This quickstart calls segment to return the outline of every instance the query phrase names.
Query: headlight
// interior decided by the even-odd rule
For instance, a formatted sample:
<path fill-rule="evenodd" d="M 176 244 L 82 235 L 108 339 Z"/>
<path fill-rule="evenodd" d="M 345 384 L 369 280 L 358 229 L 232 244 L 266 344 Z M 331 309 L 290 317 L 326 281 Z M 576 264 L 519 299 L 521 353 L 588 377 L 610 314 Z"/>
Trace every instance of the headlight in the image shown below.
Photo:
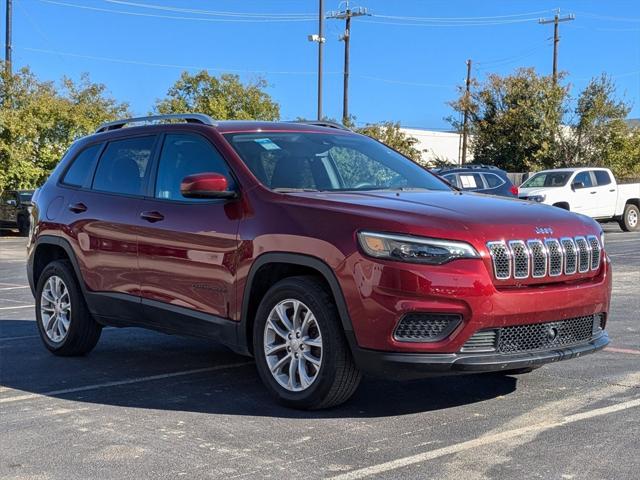
<path fill-rule="evenodd" d="M 470 245 L 464 242 L 400 235 L 369 232 L 358 232 L 358 238 L 361 248 L 370 256 L 377 258 L 415 263 L 438 265 L 460 258 L 479 258 L 478 252 Z"/>
<path fill-rule="evenodd" d="M 528 197 L 528 200 L 540 203 L 544 202 L 546 198 L 546 195 L 533 195 Z"/>

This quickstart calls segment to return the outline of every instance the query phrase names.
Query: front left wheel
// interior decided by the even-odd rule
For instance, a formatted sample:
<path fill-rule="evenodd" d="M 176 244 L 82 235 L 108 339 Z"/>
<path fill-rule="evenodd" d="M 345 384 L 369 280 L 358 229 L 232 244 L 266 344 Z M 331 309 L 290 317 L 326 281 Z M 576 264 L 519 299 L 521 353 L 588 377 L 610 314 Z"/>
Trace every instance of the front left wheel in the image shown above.
<path fill-rule="evenodd" d="M 71 265 L 68 261 L 58 260 L 47 264 L 38 281 L 36 291 L 36 315 L 39 332 L 44 344 L 52 353 L 62 356 L 69 356 L 82 355 L 91 351 L 97 343 L 101 334 L 102 326 L 96 322 L 89 311 Z"/>
<path fill-rule="evenodd" d="M 265 295 L 258 309 L 254 326 L 254 354 L 259 374 L 266 387 L 279 402 L 290 407 L 304 409 L 321 409 L 341 404 L 351 397 L 360 382 L 361 374 L 355 364 L 345 337 L 335 303 L 332 296 L 320 281 L 313 277 L 301 276 L 285 279 L 275 284 Z"/>

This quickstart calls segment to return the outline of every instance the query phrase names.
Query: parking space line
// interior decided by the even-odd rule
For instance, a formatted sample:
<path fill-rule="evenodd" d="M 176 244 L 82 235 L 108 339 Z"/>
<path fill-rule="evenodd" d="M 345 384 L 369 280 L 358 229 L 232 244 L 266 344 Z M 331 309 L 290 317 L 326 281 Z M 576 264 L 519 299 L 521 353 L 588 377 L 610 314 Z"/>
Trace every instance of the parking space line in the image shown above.
<path fill-rule="evenodd" d="M 30 287 L 27 285 L 25 286 L 21 285 L 19 286 L 1 287 L 0 286 L 0 291 L 5 291 L 21 289 L 26 289 Z"/>
<path fill-rule="evenodd" d="M 0 341 L 4 341 L 17 340 L 35 338 L 39 338 L 39 335 L 27 335 L 25 336 L 3 337 L 0 337 Z"/>
<path fill-rule="evenodd" d="M 483 446 L 508 440 L 528 434 L 537 434 L 558 427 L 584 420 L 614 413 L 636 407 L 640 407 L 640 398 L 628 401 L 567 416 L 559 420 L 544 422 L 477 438 L 456 444 L 379 464 L 347 472 L 330 478 L 337 480 L 354 480 L 376 475 L 453 454 Z"/>
<path fill-rule="evenodd" d="M 0 403 L 11 403 L 41 397 L 61 395 L 92 390 L 105 388 L 151 381 L 177 377 L 207 372 L 236 368 L 252 364 L 254 362 L 240 362 L 236 363 L 202 368 L 162 374 L 117 381 L 108 382 L 80 387 L 51 391 L 40 393 L 32 393 L 8 397 L 0 398 Z"/>
<path fill-rule="evenodd" d="M 15 309 L 32 308 L 36 306 L 33 304 L 30 305 L 19 305 L 7 307 L 0 307 L 0 310 L 10 310 Z"/>
<path fill-rule="evenodd" d="M 640 350 L 636 350 L 623 348 L 611 347 L 607 347 L 603 350 L 616 353 L 625 353 L 629 354 L 640 355 Z"/>

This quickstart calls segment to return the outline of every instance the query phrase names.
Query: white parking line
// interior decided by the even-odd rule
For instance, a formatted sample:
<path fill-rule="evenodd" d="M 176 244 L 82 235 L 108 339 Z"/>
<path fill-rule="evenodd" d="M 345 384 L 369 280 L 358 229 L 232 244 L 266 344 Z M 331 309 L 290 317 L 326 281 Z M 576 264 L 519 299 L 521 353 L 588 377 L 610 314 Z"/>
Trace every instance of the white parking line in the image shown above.
<path fill-rule="evenodd" d="M 36 306 L 33 304 L 30 305 L 22 305 L 7 307 L 0 307 L 0 310 L 10 310 L 17 309 L 32 308 Z"/>
<path fill-rule="evenodd" d="M 4 337 L 0 337 L 0 341 L 5 341 L 18 340 L 34 338 L 39 338 L 39 335 L 26 335 L 28 336 L 24 336 Z"/>
<path fill-rule="evenodd" d="M 29 288 L 28 284 L 27 286 L 18 286 L 4 287 L 0 287 L 0 291 L 4 291 L 20 289 L 25 289 Z"/>
<path fill-rule="evenodd" d="M 0 398 L 0 403 L 10 403 L 42 397 L 61 395 L 98 389 L 144 382 L 183 376 L 199 373 L 209 372 L 240 367 L 252 364 L 254 362 L 240 362 L 238 363 L 215 366 L 150 376 L 117 381 L 108 382 L 80 387 L 51 391 L 40 393 L 33 393 L 8 397 Z"/>
<path fill-rule="evenodd" d="M 576 422 L 633 408 L 640 407 L 640 398 L 609 406 L 567 416 L 557 421 L 544 422 L 528 426 L 478 438 L 441 448 L 394 460 L 330 477 L 335 480 L 348 480 L 359 479 L 383 473 L 452 454 L 495 443 L 512 439 L 523 435 L 539 433 L 548 430 Z"/>

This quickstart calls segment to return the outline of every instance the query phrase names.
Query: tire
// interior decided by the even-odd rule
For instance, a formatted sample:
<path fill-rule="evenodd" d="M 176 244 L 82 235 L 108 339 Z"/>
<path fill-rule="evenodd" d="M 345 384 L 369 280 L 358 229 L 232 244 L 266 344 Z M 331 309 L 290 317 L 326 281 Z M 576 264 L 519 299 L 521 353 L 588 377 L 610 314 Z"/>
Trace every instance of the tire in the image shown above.
<path fill-rule="evenodd" d="M 70 262 L 63 260 L 57 260 L 48 264 L 40 276 L 36 289 L 36 318 L 40 336 L 47 349 L 56 355 L 63 356 L 74 356 L 83 355 L 91 351 L 97 343 L 101 335 L 102 327 L 94 319 L 89 311 Z M 67 295 L 61 294 L 58 305 L 48 300 L 56 300 L 57 293 L 66 290 Z M 70 305 L 68 312 L 64 309 L 64 305 Z M 52 329 L 47 333 L 45 323 Z M 67 327 L 63 335 L 65 321 L 65 317 Z M 63 284 L 59 285 L 57 278 Z"/>
<path fill-rule="evenodd" d="M 259 375 L 268 390 L 278 402 L 288 407 L 307 410 L 328 408 L 343 403 L 351 397 L 359 385 L 361 373 L 355 364 L 345 337 L 333 297 L 320 281 L 310 276 L 298 276 L 281 280 L 269 289 L 259 305 L 253 329 L 254 354 Z M 290 321 L 297 308 L 297 329 L 287 329 L 275 307 Z M 268 355 L 265 351 L 265 344 L 278 352 Z M 291 376 L 292 361 L 298 362 Z M 320 363 L 318 368 L 309 358 Z M 286 386 L 287 378 L 294 378 Z M 311 312 L 312 316 L 306 316 L 306 312 Z M 273 375 L 271 369 L 277 367 Z M 303 371 L 307 384 L 303 381 Z M 301 334 L 297 338 L 295 332 Z M 320 344 L 321 348 L 313 346 Z"/>
<path fill-rule="evenodd" d="M 640 230 L 640 209 L 636 205 L 632 204 L 627 204 L 625 207 L 622 218 L 618 222 L 620 226 L 623 231 L 628 232 L 636 231 Z"/>
<path fill-rule="evenodd" d="M 29 231 L 30 227 L 28 218 L 24 216 L 20 216 L 17 220 L 17 224 L 20 236 L 25 237 L 29 236 Z"/>

